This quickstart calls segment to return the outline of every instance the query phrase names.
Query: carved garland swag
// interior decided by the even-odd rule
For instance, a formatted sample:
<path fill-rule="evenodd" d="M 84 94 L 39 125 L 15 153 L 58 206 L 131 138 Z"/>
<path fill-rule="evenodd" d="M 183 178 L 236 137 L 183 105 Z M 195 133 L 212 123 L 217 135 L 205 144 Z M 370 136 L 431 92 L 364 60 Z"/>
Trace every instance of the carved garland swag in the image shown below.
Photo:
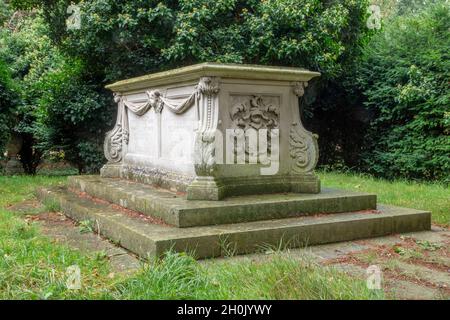
<path fill-rule="evenodd" d="M 193 93 L 186 99 L 180 102 L 178 99 L 165 98 L 158 90 L 146 91 L 147 97 L 147 101 L 143 103 L 139 104 L 128 101 L 124 97 L 117 93 L 114 94 L 114 100 L 118 105 L 118 111 L 116 123 L 113 129 L 107 133 L 104 145 L 104 150 L 105 156 L 110 163 L 116 163 L 122 161 L 122 152 L 123 144 L 128 144 L 129 140 L 128 113 L 129 111 L 139 116 L 146 114 L 153 107 L 156 113 L 160 113 L 165 108 L 176 114 L 181 114 L 190 108 L 194 104 L 198 106 L 203 94 L 209 97 L 218 92 L 218 86 L 215 79 L 210 77 L 203 77 L 200 80 Z"/>

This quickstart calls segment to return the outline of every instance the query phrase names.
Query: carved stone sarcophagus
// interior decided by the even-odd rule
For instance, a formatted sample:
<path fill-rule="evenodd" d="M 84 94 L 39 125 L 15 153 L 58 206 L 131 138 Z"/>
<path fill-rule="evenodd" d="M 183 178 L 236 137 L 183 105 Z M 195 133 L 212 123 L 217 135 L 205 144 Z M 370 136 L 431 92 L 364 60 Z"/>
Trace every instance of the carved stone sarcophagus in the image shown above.
<path fill-rule="evenodd" d="M 300 116 L 300 106 L 308 81 L 320 74 L 301 69 L 206 63 L 118 82 L 107 87 L 113 91 L 118 107 L 116 125 L 106 136 L 104 148 L 108 162 L 102 169 L 101 176 L 73 176 L 68 178 L 68 185 L 38 191 L 39 198 L 48 201 L 56 201 L 69 217 L 90 222 L 98 232 L 142 257 L 162 257 L 167 251 L 187 252 L 197 259 L 260 252 L 268 249 L 293 248 L 431 229 L 431 216 L 429 212 L 379 205 L 375 194 L 320 188 L 320 182 L 314 173 L 318 157 L 317 137 L 303 128 Z"/>
<path fill-rule="evenodd" d="M 303 69 L 244 65 L 205 63 L 117 82 L 106 87 L 113 91 L 118 107 L 116 126 L 107 134 L 105 142 L 105 155 L 108 160 L 101 173 L 103 177 L 118 177 L 159 186 L 176 192 L 185 192 L 189 200 L 218 200 L 235 195 L 289 192 L 300 193 L 320 193 L 320 182 L 314 171 L 318 158 L 317 136 L 305 130 L 301 122 L 299 104 L 309 80 L 321 74 Z"/>

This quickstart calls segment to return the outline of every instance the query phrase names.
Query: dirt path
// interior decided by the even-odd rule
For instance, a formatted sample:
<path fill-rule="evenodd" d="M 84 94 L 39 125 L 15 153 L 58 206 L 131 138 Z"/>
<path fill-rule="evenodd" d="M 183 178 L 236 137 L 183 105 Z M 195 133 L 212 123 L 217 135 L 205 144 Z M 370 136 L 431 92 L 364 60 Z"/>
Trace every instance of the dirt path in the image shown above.
<path fill-rule="evenodd" d="M 317 246 L 305 249 L 291 250 L 293 256 L 307 254 L 323 265 L 332 266 L 361 279 L 366 280 L 368 276 L 367 267 L 372 266 L 381 271 L 381 286 L 385 293 L 387 298 L 392 299 L 450 299 L 450 231 L 434 225 L 431 231 L 404 234 L 350 242 L 346 242 Z"/>

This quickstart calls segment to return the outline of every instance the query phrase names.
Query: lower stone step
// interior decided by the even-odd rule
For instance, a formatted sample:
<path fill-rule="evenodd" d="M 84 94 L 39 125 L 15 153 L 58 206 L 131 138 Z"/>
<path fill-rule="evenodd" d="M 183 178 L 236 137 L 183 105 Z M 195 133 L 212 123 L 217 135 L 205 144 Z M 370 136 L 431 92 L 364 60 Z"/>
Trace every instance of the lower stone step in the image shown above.
<path fill-rule="evenodd" d="M 95 230 L 114 242 L 144 258 L 158 256 L 171 249 L 179 252 L 186 251 L 191 252 L 198 258 L 216 257 L 231 254 L 242 254 L 277 248 L 289 248 L 382 236 L 391 234 L 427 230 L 431 229 L 431 213 L 427 212 L 404 208 L 385 206 L 379 206 L 377 211 L 371 210 L 367 211 L 336 214 L 327 214 L 253 222 L 184 228 L 179 228 L 150 221 L 142 215 L 106 202 L 93 199 L 73 193 L 62 187 L 50 189 L 42 188 L 37 191 L 39 198 L 44 202 L 58 203 L 63 213 L 77 221 L 90 221 Z"/>
<path fill-rule="evenodd" d="M 287 218 L 319 213 L 337 213 L 376 209 L 377 198 L 375 194 L 362 193 L 331 189 L 325 189 L 319 194 L 296 194 L 292 193 L 280 194 L 249 195 L 229 198 L 219 201 L 209 201 L 187 200 L 185 195 L 173 193 L 163 189 L 159 189 L 148 185 L 120 179 L 104 178 L 97 176 L 71 176 L 68 181 L 70 187 L 90 195 L 151 216 L 160 218 L 169 224 L 179 227 L 186 227 L 214 225 Z"/>

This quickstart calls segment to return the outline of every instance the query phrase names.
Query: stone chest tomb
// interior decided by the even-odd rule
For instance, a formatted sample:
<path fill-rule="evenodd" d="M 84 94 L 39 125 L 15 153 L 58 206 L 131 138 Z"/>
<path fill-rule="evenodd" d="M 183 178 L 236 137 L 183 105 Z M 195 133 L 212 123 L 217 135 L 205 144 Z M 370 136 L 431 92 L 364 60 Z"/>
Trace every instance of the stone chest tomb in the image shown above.
<path fill-rule="evenodd" d="M 321 74 L 301 69 L 238 65 L 228 65 L 207 63 L 119 82 L 107 87 L 114 91 L 119 110 L 115 128 L 108 133 L 105 143 L 105 154 L 109 162 L 102 171 L 102 177 L 119 177 L 157 185 L 168 189 L 187 193 L 187 199 L 208 200 L 219 200 L 231 195 L 271 193 L 279 192 L 320 193 L 320 183 L 313 171 L 318 159 L 317 137 L 303 128 L 300 118 L 298 101 L 303 95 L 309 80 Z M 250 158 L 249 149 L 254 149 L 254 157 Z M 253 133 L 254 139 L 250 140 L 249 133 Z M 238 156 L 237 147 L 242 151 Z"/>
<path fill-rule="evenodd" d="M 39 190 L 38 195 L 43 199 L 58 201 L 64 213 L 77 220 L 90 220 L 97 231 L 124 247 L 144 257 L 149 255 L 158 256 L 169 250 L 194 252 L 197 258 L 217 257 L 232 252 L 238 254 L 254 252 L 269 247 L 295 247 L 431 229 L 430 212 L 379 205 L 375 194 L 336 190 L 323 187 L 314 171 L 318 158 L 317 136 L 305 129 L 300 118 L 301 101 L 310 80 L 321 75 L 316 72 L 295 68 L 205 63 L 117 82 L 106 87 L 113 92 L 117 106 L 116 125 L 106 135 L 104 146 L 107 161 L 99 176 L 69 176 L 68 186 Z"/>

